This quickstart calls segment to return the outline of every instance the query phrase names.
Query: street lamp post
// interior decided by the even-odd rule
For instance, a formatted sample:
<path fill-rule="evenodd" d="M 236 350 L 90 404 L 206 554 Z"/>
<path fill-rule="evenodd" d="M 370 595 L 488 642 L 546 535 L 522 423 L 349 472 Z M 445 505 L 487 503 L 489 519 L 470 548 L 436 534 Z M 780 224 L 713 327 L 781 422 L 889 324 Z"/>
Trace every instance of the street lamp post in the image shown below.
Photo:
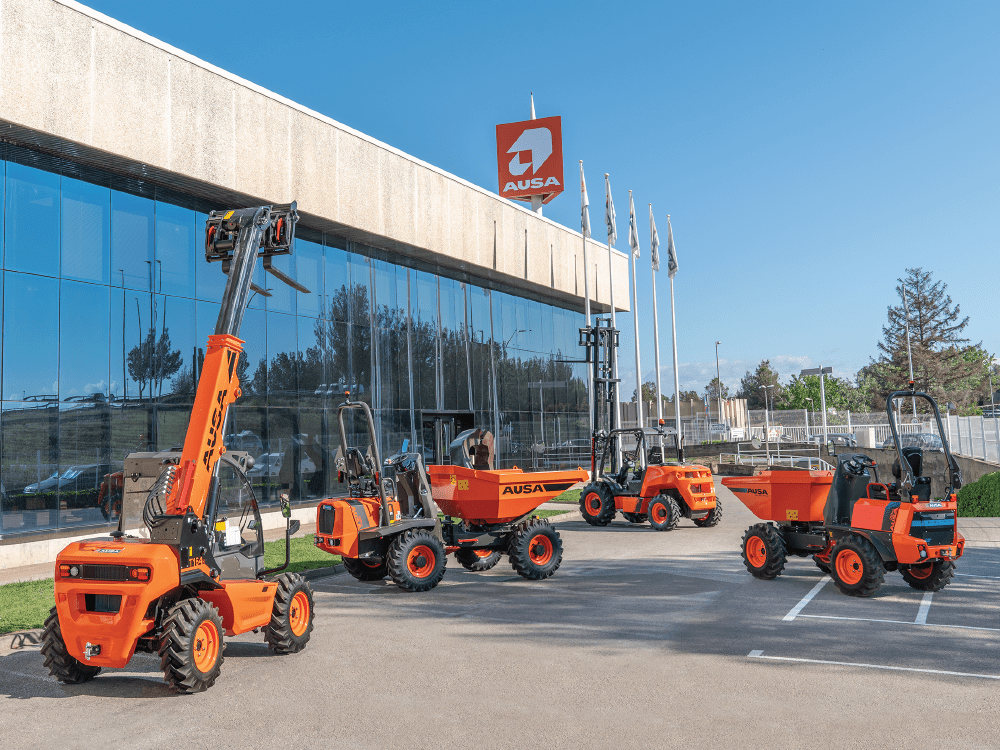
<path fill-rule="evenodd" d="M 814 399 L 807 397 L 803 400 L 810 402 L 810 407 L 806 411 L 806 442 L 809 442 L 810 433 L 809 418 L 809 412 L 814 409 Z M 814 417 L 813 422 L 815 423 Z"/>
<path fill-rule="evenodd" d="M 723 424 L 722 403 L 722 395 L 721 372 L 720 368 L 718 347 L 723 342 L 719 341 L 715 341 L 717 368 L 717 385 L 718 407 L 718 421 Z M 711 424 L 709 428 L 710 430 L 709 438 L 711 441 Z"/>
<path fill-rule="evenodd" d="M 828 438 L 825 393 L 825 374 L 832 374 L 832 367 L 807 368 L 800 371 L 800 378 L 812 375 L 820 375 L 822 420 L 823 438 L 823 444 L 826 445 Z"/>

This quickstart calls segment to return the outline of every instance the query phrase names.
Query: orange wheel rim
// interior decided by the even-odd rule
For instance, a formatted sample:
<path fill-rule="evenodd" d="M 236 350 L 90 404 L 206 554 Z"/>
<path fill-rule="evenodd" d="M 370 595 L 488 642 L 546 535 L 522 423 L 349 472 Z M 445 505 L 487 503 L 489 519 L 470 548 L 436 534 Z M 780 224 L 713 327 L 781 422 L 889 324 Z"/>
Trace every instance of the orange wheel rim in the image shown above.
<path fill-rule="evenodd" d="M 416 545 L 409 553 L 407 557 L 407 567 L 411 574 L 418 578 L 425 578 L 431 574 L 434 569 L 436 561 L 436 556 L 432 549 L 425 545 Z"/>
<path fill-rule="evenodd" d="M 292 599 L 289 611 L 289 623 L 292 633 L 296 636 L 302 636 L 305 632 L 308 626 L 310 615 L 310 609 L 308 595 L 303 591 L 298 591 Z"/>
<path fill-rule="evenodd" d="M 538 534 L 529 541 L 528 549 L 531 562 L 537 565 L 544 565 L 550 562 L 554 553 L 554 549 L 552 541 L 546 534 Z"/>
<path fill-rule="evenodd" d="M 661 503 L 656 503 L 653 507 L 650 512 L 651 517 L 658 523 L 662 523 L 667 517 L 667 508 Z"/>
<path fill-rule="evenodd" d="M 859 555 L 852 550 L 845 550 L 836 556 L 835 565 L 837 574 L 841 581 L 849 585 L 854 585 L 861 581 L 864 573 L 864 568 L 863 563 Z"/>
<path fill-rule="evenodd" d="M 477 549 L 473 551 L 477 557 L 482 558 L 488 558 L 493 554 L 493 550 L 483 549 Z"/>
<path fill-rule="evenodd" d="M 195 667 L 202 673 L 208 672 L 214 665 L 219 652 L 219 633 L 213 622 L 205 621 L 198 626 L 193 639 L 193 659 Z"/>
<path fill-rule="evenodd" d="M 597 515 L 600 511 L 603 505 L 603 501 L 597 493 L 588 493 L 585 499 L 585 507 L 589 515 Z"/>
<path fill-rule="evenodd" d="M 933 571 L 933 564 L 917 567 L 912 567 L 908 570 L 911 576 L 918 579 L 925 579 L 930 577 Z"/>
<path fill-rule="evenodd" d="M 747 540 L 746 547 L 747 558 L 753 567 L 758 568 L 763 567 L 767 561 L 767 550 L 764 541 L 758 536 L 752 536 Z"/>

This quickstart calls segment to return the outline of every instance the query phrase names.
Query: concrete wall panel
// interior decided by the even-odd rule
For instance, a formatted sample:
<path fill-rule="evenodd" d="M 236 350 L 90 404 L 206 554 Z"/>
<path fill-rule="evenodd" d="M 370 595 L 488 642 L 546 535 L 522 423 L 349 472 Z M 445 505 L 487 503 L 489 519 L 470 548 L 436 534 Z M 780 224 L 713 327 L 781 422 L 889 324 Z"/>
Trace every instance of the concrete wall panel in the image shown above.
<path fill-rule="evenodd" d="M 99 164 L 112 157 L 118 169 L 169 184 L 182 180 L 186 188 L 210 197 L 236 194 L 250 200 L 299 201 L 300 210 L 315 224 L 347 227 L 352 237 L 533 292 L 582 303 L 584 273 L 580 235 L 438 169 L 76 3 L 71 0 L 0 0 L 0 118 L 43 136 L 101 150 L 91 155 Z M 609 297 L 607 248 L 595 242 L 589 252 L 591 295 L 606 303 Z M 616 305 L 628 309 L 628 272 L 624 256 L 614 257 Z M 91 152 L 77 148 L 82 159 Z"/>

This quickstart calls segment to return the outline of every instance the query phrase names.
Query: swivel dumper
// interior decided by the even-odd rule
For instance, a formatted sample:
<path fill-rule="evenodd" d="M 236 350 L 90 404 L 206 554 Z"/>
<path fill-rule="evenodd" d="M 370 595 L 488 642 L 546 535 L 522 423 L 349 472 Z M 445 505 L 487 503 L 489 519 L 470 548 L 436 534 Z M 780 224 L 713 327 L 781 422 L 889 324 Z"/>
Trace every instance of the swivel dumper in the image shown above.
<path fill-rule="evenodd" d="M 531 516 L 538 506 L 588 476 L 582 471 L 524 473 L 519 469 L 493 470 L 493 436 L 480 430 L 467 430 L 455 438 L 450 447 L 452 464 L 424 466 L 420 452 L 408 452 L 405 440 L 401 451 L 381 461 L 374 421 L 367 403 L 347 401 L 337 409 L 341 443 L 334 461 L 341 480 L 349 485 L 349 497 L 324 500 L 318 505 L 316 547 L 341 556 L 346 570 L 359 581 L 379 581 L 389 576 L 398 587 L 410 592 L 429 591 L 443 579 L 449 552 L 468 570 L 490 570 L 506 553 L 515 572 L 529 580 L 542 580 L 554 574 L 562 561 L 562 544 L 558 533 L 547 520 Z M 367 450 L 349 446 L 344 419 L 353 411 L 363 416 L 369 441 Z"/>
<path fill-rule="evenodd" d="M 291 520 L 287 497 L 282 498 L 282 512 L 286 519 L 286 562 L 282 567 L 265 569 L 263 527 L 255 495 L 245 473 L 253 465 L 250 456 L 226 451 L 222 444 L 229 407 L 241 393 L 236 364 L 244 343 L 237 337 L 246 308 L 257 256 L 264 257 L 264 268 L 283 281 L 287 278 L 269 267 L 271 256 L 291 253 L 297 215 L 294 203 L 210 213 L 206 226 L 206 260 L 221 261 L 227 280 L 215 332 L 210 338 L 182 451 L 162 457 L 162 471 L 150 490 L 142 513 L 149 539 L 124 535 L 124 509 L 119 515 L 119 529 L 108 537 L 73 542 L 58 555 L 55 570 L 55 605 L 44 627 L 42 654 L 50 674 L 66 684 L 90 681 L 105 667 L 125 667 L 137 650 L 159 654 L 166 684 L 175 692 L 198 692 L 213 686 L 222 668 L 225 637 L 252 631 L 262 633 L 269 648 L 278 655 L 300 652 L 309 641 L 313 625 L 313 592 L 301 575 L 281 572 L 288 567 L 288 546 L 300 523 Z"/>
<path fill-rule="evenodd" d="M 678 461 L 670 464 L 664 460 L 663 448 L 666 440 L 661 419 L 653 432 L 638 428 L 619 428 L 615 394 L 620 380 L 614 377 L 613 351 L 618 345 L 618 331 L 605 319 L 597 318 L 593 327 L 580 328 L 580 345 L 586 347 L 587 358 L 583 361 L 592 366 L 594 430 L 591 441 L 591 480 L 581 491 L 580 508 L 583 519 L 592 526 L 607 526 L 620 511 L 629 523 L 638 524 L 648 521 L 654 530 L 667 531 L 675 529 L 682 517 L 690 518 L 699 527 L 715 527 L 722 518 L 722 506 L 715 494 L 711 472 L 707 467 L 685 463 L 679 425 L 674 437 Z"/>
<path fill-rule="evenodd" d="M 812 557 L 817 567 L 829 575 L 844 594 L 861 597 L 872 597 L 883 584 L 886 571 L 898 570 L 910 586 L 921 591 L 939 591 L 953 579 L 956 560 L 963 554 L 965 539 L 957 530 L 957 491 L 961 486 L 961 472 L 950 451 L 937 404 L 931 396 L 914 390 L 892 392 L 885 405 L 897 457 L 890 470 L 895 481 L 880 480 L 877 463 L 862 453 L 840 454 L 835 471 L 815 471 L 803 469 L 768 469 L 753 477 L 727 477 L 722 480 L 763 523 L 753 524 L 744 535 L 742 547 L 744 563 L 751 575 L 761 579 L 775 579 L 784 569 L 788 555 Z M 925 457 L 921 448 L 902 448 L 893 403 L 902 399 L 920 399 L 928 404 L 936 420 L 948 471 L 947 487 L 933 491 L 931 477 L 923 475 Z"/>

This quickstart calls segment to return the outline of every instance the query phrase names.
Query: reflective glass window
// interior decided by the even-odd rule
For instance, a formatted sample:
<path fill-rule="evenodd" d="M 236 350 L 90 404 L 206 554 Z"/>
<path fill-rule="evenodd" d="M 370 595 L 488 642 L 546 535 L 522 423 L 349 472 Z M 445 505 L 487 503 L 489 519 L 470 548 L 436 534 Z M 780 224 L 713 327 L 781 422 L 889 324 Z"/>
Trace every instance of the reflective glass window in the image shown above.
<path fill-rule="evenodd" d="M 262 277 L 270 296 L 266 298 L 265 306 L 269 312 L 296 313 L 296 291 L 291 287 L 273 275 L 265 272 Z M 271 257 L 272 267 L 292 279 L 297 279 L 297 257 L 293 255 L 280 255 Z M 300 243 L 296 241 L 295 250 L 299 247 Z M 257 264 L 263 269 L 263 263 Z"/>
<path fill-rule="evenodd" d="M 245 313 L 240 336 L 244 340 L 243 355 L 238 365 L 243 394 L 241 402 L 251 401 L 262 406 L 266 404 L 267 388 L 267 329 L 265 312 L 249 308 Z"/>
<path fill-rule="evenodd" d="M 193 403 L 193 395 L 196 388 L 195 373 L 193 365 L 199 344 L 196 338 L 196 324 L 195 319 L 196 303 L 190 299 L 157 295 L 155 300 L 158 316 L 156 342 L 151 374 L 156 386 L 156 395 L 162 402 L 187 405 Z M 200 343 L 202 350 L 206 344 Z"/>
<path fill-rule="evenodd" d="M 227 277 L 222 271 L 222 262 L 207 263 L 204 259 L 204 236 L 207 214 L 195 212 L 195 245 L 196 261 L 195 265 L 196 295 L 198 299 L 214 302 L 221 302 L 223 295 Z"/>
<path fill-rule="evenodd" d="M 110 459 L 111 409 L 107 401 L 65 403 L 60 404 L 59 421 L 59 477 L 58 481 L 59 527 L 89 526 L 107 523 L 116 518 L 121 509 L 121 499 L 110 496 L 101 498 L 101 484 L 112 469 Z"/>
<path fill-rule="evenodd" d="M 325 263 L 322 245 L 301 239 L 296 239 L 294 250 L 296 261 L 297 280 L 309 290 L 308 294 L 297 292 L 297 314 L 312 317 L 319 317 L 322 313 L 321 309 L 325 294 L 325 274 L 324 269 Z"/>
<path fill-rule="evenodd" d="M 6 269 L 56 276 L 59 272 L 60 203 L 59 197 L 60 176 L 24 165 L 8 162 L 6 166 L 5 235 L 5 265 Z"/>
<path fill-rule="evenodd" d="M 196 242 L 195 211 L 158 201 L 155 206 L 155 250 L 156 264 L 154 282 L 154 291 L 165 294 L 186 297 L 193 297 L 195 293 L 195 252 Z"/>
<path fill-rule="evenodd" d="M 349 322 L 349 302 L 350 276 L 348 268 L 348 254 L 342 245 L 347 243 L 335 237 L 326 236 L 325 240 L 327 244 L 325 248 L 325 301 L 323 305 L 324 314 L 328 319 L 343 322 Z"/>
<path fill-rule="evenodd" d="M 5 400 L 29 400 L 34 397 L 40 400 L 57 398 L 59 342 L 59 280 L 51 278 L 10 272 L 6 272 L 4 281 L 3 396 Z"/>
<path fill-rule="evenodd" d="M 296 317 L 277 313 L 267 313 L 267 340 L 266 347 L 268 363 L 268 373 L 267 388 L 269 405 L 297 405 L 298 395 L 298 354 Z"/>
<path fill-rule="evenodd" d="M 60 323 L 59 396 L 62 403 L 74 403 L 105 404 L 110 390 L 109 352 L 110 291 L 109 287 L 65 280 L 61 281 Z"/>
<path fill-rule="evenodd" d="M 58 513 L 59 443 L 59 405 L 53 401 L 14 402 L 8 401 L 2 404 L 2 430 L 0 434 L 0 483 L 2 487 L 2 528 L 4 534 L 38 531 L 56 527 Z"/>
<path fill-rule="evenodd" d="M 152 286 L 152 275 L 154 240 L 154 201 L 127 193 L 113 190 L 111 194 L 111 285 L 150 292 Z"/>
<path fill-rule="evenodd" d="M 111 192 L 109 188 L 65 177 L 62 182 L 61 253 L 62 257 L 61 266 L 63 278 L 88 281 L 108 285 L 110 280 L 110 232 Z"/>

